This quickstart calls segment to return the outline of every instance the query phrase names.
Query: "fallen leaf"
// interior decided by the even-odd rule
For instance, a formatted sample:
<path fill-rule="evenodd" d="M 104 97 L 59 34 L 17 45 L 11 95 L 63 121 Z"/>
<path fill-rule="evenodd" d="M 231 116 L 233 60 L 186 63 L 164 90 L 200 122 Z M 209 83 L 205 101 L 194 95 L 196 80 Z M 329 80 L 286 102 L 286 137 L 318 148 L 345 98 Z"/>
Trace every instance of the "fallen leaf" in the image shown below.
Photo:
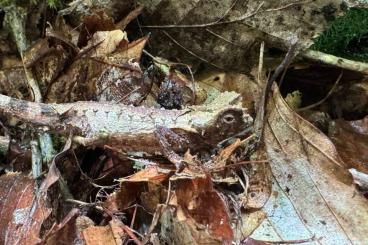
<path fill-rule="evenodd" d="M 80 28 L 81 28 L 80 34 L 78 40 L 78 47 L 82 47 L 86 45 L 88 41 L 93 35 L 95 32 L 100 31 L 110 31 L 115 29 L 115 27 L 114 20 L 101 10 L 98 10 L 93 13 L 84 17 L 83 22 L 83 23 Z"/>
<path fill-rule="evenodd" d="M 123 241 L 126 236 L 126 235 L 122 227 L 125 226 L 120 221 L 116 219 L 112 219 L 109 223 L 109 225 L 103 226 L 91 226 L 83 230 L 82 233 L 83 241 L 84 241 L 86 245 L 105 245 L 109 244 L 114 245 L 122 245 Z"/>
<path fill-rule="evenodd" d="M 167 195 L 162 187 L 162 183 L 168 179 L 170 172 L 160 172 L 158 167 L 154 166 L 148 166 L 148 167 L 128 177 L 120 179 L 121 184 L 119 190 L 109 196 L 106 205 L 114 209 L 124 210 L 136 202 L 138 202 L 149 205 L 149 210 L 155 210 L 157 204 L 162 203 L 165 199 Z M 148 196 L 152 194 L 151 198 L 155 203 L 149 202 Z"/>
<path fill-rule="evenodd" d="M 53 244 L 74 244 L 74 240 L 75 241 L 80 238 L 79 229 L 78 231 L 77 223 L 77 219 L 81 212 L 77 209 L 72 209 L 68 214 L 62 221 L 61 223 L 53 226 L 46 234 L 43 240 L 40 244 L 52 245 Z"/>
<path fill-rule="evenodd" d="M 306 48 L 313 44 L 313 39 L 323 32 L 328 25 L 328 21 L 342 14 L 346 8 L 343 0 L 297 1 L 293 0 L 277 1 L 264 1 L 260 0 L 250 1 L 240 3 L 230 0 L 203 2 L 199 1 L 186 1 L 184 5 L 174 1 L 167 2 L 159 1 L 143 0 L 139 2 L 146 6 L 146 14 L 142 20 L 144 29 L 152 33 L 151 43 L 153 48 L 152 52 L 164 57 L 176 57 L 184 63 L 196 65 L 201 62 L 223 69 L 248 71 L 258 63 L 258 48 L 261 40 L 265 40 L 268 47 L 286 48 L 290 37 L 297 36 L 300 40 L 300 46 Z M 175 28 L 161 28 L 156 26 L 166 26 L 168 25 Z M 194 25 L 195 29 L 182 27 Z"/>
<path fill-rule="evenodd" d="M 175 181 L 176 187 L 175 193 L 177 199 L 177 203 L 183 210 L 185 216 L 193 219 L 195 223 L 202 225 L 208 229 L 209 234 L 215 238 L 221 240 L 225 243 L 228 243 L 232 241 L 234 235 L 230 223 L 230 219 L 224 201 L 213 187 L 211 177 L 207 176 L 203 178 L 187 179 L 182 178 Z"/>
<path fill-rule="evenodd" d="M 364 244 L 367 240 L 366 235 L 368 231 L 368 227 L 364 225 L 368 220 L 368 209 L 367 202 L 362 195 L 355 194 L 355 189 L 351 184 L 352 178 L 338 155 L 334 146 L 326 136 L 308 122 L 303 119 L 290 109 L 282 98 L 276 86 L 273 86 L 273 96 L 269 99 L 267 120 L 265 130 L 265 139 L 268 155 L 274 178 L 272 196 L 263 209 L 268 213 L 268 217 L 252 235 L 253 239 L 272 241 L 284 241 L 301 240 L 316 241 L 320 244 Z"/>
<path fill-rule="evenodd" d="M 361 172 L 368 173 L 368 115 L 365 119 L 356 121 L 350 121 L 338 120 L 334 122 L 330 128 L 329 132 L 329 136 L 336 147 L 341 157 L 348 166 L 350 168 L 354 168 Z"/>
<path fill-rule="evenodd" d="M 117 49 L 115 53 L 109 56 L 109 60 L 116 63 L 127 63 L 130 61 L 138 62 L 140 61 L 143 50 L 148 40 L 149 36 L 148 35 L 146 36 L 128 43 L 128 45 L 121 47 L 117 47 Z"/>
<path fill-rule="evenodd" d="M 43 198 L 37 198 L 35 194 L 36 182 L 33 180 L 19 173 L 9 173 L 0 177 L 0 195 L 1 199 L 0 204 L 0 217 L 1 215 L 0 228 L 1 232 L 0 239 L 0 244 L 18 244 L 31 245 L 40 242 L 39 234 L 43 222 L 49 215 L 51 211 L 50 209 L 46 207 L 45 202 Z"/>
<path fill-rule="evenodd" d="M 123 40 L 127 41 L 127 34 L 124 32 L 120 30 L 113 30 L 111 31 L 99 31 L 95 33 L 94 33 L 93 37 L 89 40 L 87 46 L 83 48 L 80 52 L 80 53 L 84 53 L 89 52 L 91 57 L 102 57 L 109 54 L 113 53 Z"/>

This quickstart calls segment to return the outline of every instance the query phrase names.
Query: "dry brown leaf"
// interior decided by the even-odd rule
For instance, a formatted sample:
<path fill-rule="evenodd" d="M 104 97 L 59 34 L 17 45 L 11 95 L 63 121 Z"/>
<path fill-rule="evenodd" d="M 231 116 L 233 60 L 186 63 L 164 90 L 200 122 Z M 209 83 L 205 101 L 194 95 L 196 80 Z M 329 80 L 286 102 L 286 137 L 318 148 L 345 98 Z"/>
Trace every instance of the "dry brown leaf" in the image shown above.
<path fill-rule="evenodd" d="M 253 78 L 244 74 L 232 72 L 225 72 L 212 71 L 204 73 L 195 78 L 200 87 L 208 91 L 217 90 L 218 92 L 229 91 L 234 91 L 242 95 L 242 103 L 243 107 L 247 108 L 250 114 L 253 115 L 255 114 L 254 106 L 260 96 L 261 92 L 260 88 Z"/>
<path fill-rule="evenodd" d="M 9 173 L 0 177 L 0 195 L 1 199 L 0 206 L 0 217 L 1 215 L 0 228 L 1 232 L 0 239 L 0 244 L 18 244 L 31 245 L 40 242 L 39 233 L 43 222 L 50 214 L 51 210 L 45 207 L 45 203 L 43 198 L 36 198 L 35 191 L 36 185 L 35 181 L 19 173 Z"/>
<path fill-rule="evenodd" d="M 350 168 L 354 168 L 364 173 L 368 173 L 368 115 L 365 119 L 356 121 L 351 121 L 349 122 L 341 120 L 337 120 L 331 128 L 330 126 L 329 136 L 336 147 L 341 157 L 348 166 Z"/>
<path fill-rule="evenodd" d="M 159 184 L 168 179 L 169 175 L 169 173 L 160 172 L 159 168 L 155 166 L 149 166 L 144 169 L 138 172 L 131 176 L 124 178 L 120 179 L 121 182 L 150 182 L 154 183 Z"/>
<path fill-rule="evenodd" d="M 147 168 L 140 171 L 128 177 L 120 179 L 121 185 L 119 189 L 116 193 L 111 194 L 107 200 L 106 205 L 107 207 L 111 207 L 114 210 L 124 210 L 131 205 L 138 201 L 142 203 L 143 205 L 147 204 L 149 210 L 155 210 L 158 203 L 163 203 L 166 197 L 166 193 L 162 187 L 162 183 L 168 179 L 170 173 L 169 171 L 165 173 L 159 171 L 159 168 L 155 166 L 148 166 Z M 151 203 L 147 196 L 151 195 Z"/>
<path fill-rule="evenodd" d="M 278 149 L 288 157 L 298 158 L 299 157 L 305 157 L 311 163 L 314 168 L 324 172 L 337 180 L 346 184 L 351 184 L 352 180 L 351 176 L 347 170 L 346 166 L 339 156 L 334 146 L 326 136 L 311 124 L 295 113 L 287 106 L 278 91 L 276 87 L 274 87 L 274 94 L 268 106 L 272 111 L 270 111 L 267 122 L 267 135 L 265 136 L 267 141 L 267 146 L 271 146 L 278 145 Z"/>
<path fill-rule="evenodd" d="M 248 209 L 259 209 L 263 207 L 269 199 L 272 191 L 272 173 L 270 165 L 268 162 L 258 162 L 260 163 L 255 162 L 250 164 L 251 168 L 248 171 L 249 184 L 249 188 L 247 191 L 247 200 L 245 207 Z M 257 151 L 252 158 L 252 160 L 263 160 L 267 159 L 267 153 L 264 145 L 260 145 Z"/>
<path fill-rule="evenodd" d="M 86 45 L 88 41 L 93 35 L 95 32 L 100 31 L 110 31 L 116 29 L 115 27 L 114 20 L 107 15 L 101 10 L 97 10 L 97 11 L 89 15 L 84 17 L 83 22 L 78 40 L 78 47 L 82 47 Z"/>
<path fill-rule="evenodd" d="M 127 41 L 127 34 L 124 32 L 120 30 L 114 30 L 110 31 L 99 31 L 95 33 L 94 33 L 93 37 L 89 40 L 87 46 L 83 48 L 80 52 L 82 53 L 86 53 L 86 51 L 90 50 L 89 52 L 91 57 L 102 57 L 109 54 L 113 53 L 115 51 L 122 41 Z"/>
<path fill-rule="evenodd" d="M 63 220 L 60 224 L 54 225 L 51 230 L 48 231 L 43 240 L 41 244 L 49 245 L 58 244 L 74 244 L 73 242 L 80 238 L 80 236 L 78 228 L 76 224 L 78 216 L 80 215 L 80 210 L 73 208 Z"/>
<path fill-rule="evenodd" d="M 116 219 L 112 219 L 107 226 L 91 226 L 87 228 L 82 231 L 83 241 L 84 241 L 86 245 L 121 245 L 123 244 L 123 240 L 126 235 L 123 228 L 124 224 L 123 225 L 120 221 Z"/>
<path fill-rule="evenodd" d="M 258 62 L 258 48 L 261 40 L 266 40 L 268 47 L 287 48 L 289 37 L 299 36 L 301 46 L 308 47 L 313 43 L 313 39 L 321 33 L 327 26 L 328 21 L 336 17 L 346 9 L 346 5 L 343 0 L 297 1 L 293 0 L 277 1 L 264 1 L 260 0 L 246 1 L 234 1 L 230 0 L 214 1 L 172 1 L 161 1 L 141 0 L 140 3 L 146 6 L 147 13 L 142 20 L 143 25 L 172 26 L 167 28 L 156 28 L 148 26 L 144 29 L 152 33 L 152 40 L 153 53 L 159 53 L 164 57 L 175 57 L 186 63 L 193 64 L 201 62 L 225 69 L 248 71 Z M 189 28 L 179 27 L 183 25 L 196 25 L 196 27 Z M 233 23 L 220 24 L 229 21 Z M 163 35 L 164 30 L 168 35 Z"/>
<path fill-rule="evenodd" d="M 126 46 L 120 47 L 118 47 L 115 53 L 109 56 L 111 61 L 118 61 L 118 63 L 122 63 L 126 62 L 126 63 L 130 60 L 132 60 L 136 62 L 140 61 L 143 50 L 148 40 L 149 36 L 148 35 L 146 36 L 131 42 Z"/>
<path fill-rule="evenodd" d="M 183 215 L 188 218 L 188 223 L 192 218 L 194 223 L 205 227 L 204 232 L 208 232 L 215 239 L 228 243 L 232 241 L 234 235 L 230 223 L 229 215 L 223 200 L 217 192 L 213 189 L 213 185 L 210 176 L 203 177 L 205 178 L 186 179 L 182 178 L 175 181 L 176 187 L 175 193 L 176 195 L 177 203 L 183 211 Z M 190 223 L 186 224 L 190 226 Z"/>
<path fill-rule="evenodd" d="M 221 168 L 225 166 L 235 150 L 240 146 L 243 145 L 244 141 L 242 141 L 239 139 L 237 139 L 234 143 L 221 150 L 218 156 L 215 156 L 214 161 L 214 168 Z"/>
<path fill-rule="evenodd" d="M 326 136 L 290 109 L 282 98 L 276 86 L 273 86 L 273 94 L 268 105 L 269 110 L 267 123 L 265 129 L 265 140 L 270 163 L 275 180 L 273 195 L 271 201 L 267 207 L 269 215 L 267 222 L 273 224 L 271 229 L 262 224 L 253 235 L 259 240 L 268 240 L 272 237 L 276 240 L 287 240 L 291 238 L 318 240 L 318 244 L 364 244 L 367 240 L 368 227 L 364 225 L 368 220 L 368 207 L 366 199 L 355 192 L 354 188 L 351 184 L 352 179 L 350 173 L 344 168 L 344 164 L 339 157 L 335 148 Z M 288 224 L 293 224 L 293 230 L 287 229 Z M 265 233 L 271 235 L 265 239 Z M 281 210 L 291 210 L 286 212 Z"/>

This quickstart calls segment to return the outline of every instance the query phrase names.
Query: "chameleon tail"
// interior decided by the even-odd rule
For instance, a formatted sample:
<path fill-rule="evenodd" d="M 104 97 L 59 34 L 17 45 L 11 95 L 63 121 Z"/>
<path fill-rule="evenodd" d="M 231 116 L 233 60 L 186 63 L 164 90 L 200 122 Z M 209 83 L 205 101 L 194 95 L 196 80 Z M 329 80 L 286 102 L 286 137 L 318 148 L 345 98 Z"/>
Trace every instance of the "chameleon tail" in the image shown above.
<path fill-rule="evenodd" d="M 38 126 L 48 126 L 51 128 L 56 128 L 60 124 L 59 120 L 59 116 L 57 112 L 54 108 L 52 104 L 39 103 L 31 102 L 23 100 L 16 99 L 5 95 L 0 95 L 0 115 L 7 116 L 12 116 L 23 122 L 28 122 L 34 124 Z"/>

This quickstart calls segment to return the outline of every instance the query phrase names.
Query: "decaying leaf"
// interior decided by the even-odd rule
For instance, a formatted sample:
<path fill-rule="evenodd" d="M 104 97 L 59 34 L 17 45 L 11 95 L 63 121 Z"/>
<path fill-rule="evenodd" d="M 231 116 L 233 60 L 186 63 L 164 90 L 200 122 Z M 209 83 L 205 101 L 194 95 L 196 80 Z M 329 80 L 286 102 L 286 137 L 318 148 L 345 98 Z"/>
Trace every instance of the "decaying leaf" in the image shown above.
<path fill-rule="evenodd" d="M 122 245 L 123 241 L 126 236 L 126 235 L 122 227 L 124 224 L 120 221 L 116 219 L 114 219 L 109 222 L 109 225 L 103 226 L 91 226 L 83 230 L 82 233 L 83 241 L 84 241 L 86 245 L 103 244 Z"/>
<path fill-rule="evenodd" d="M 120 44 L 120 43 L 124 41 L 127 42 L 127 34 L 124 32 L 120 30 L 113 30 L 109 31 L 99 31 L 95 32 L 91 39 L 89 40 L 87 45 L 81 50 L 82 53 L 86 53 L 86 51 L 89 51 L 91 57 L 99 57 L 104 56 L 110 54 L 116 50 L 116 49 Z"/>
<path fill-rule="evenodd" d="M 352 177 L 339 157 L 335 148 L 328 138 L 310 124 L 301 118 L 287 106 L 274 85 L 273 94 L 268 106 L 269 110 L 265 135 L 265 141 L 270 163 L 274 177 L 273 190 L 270 200 L 263 209 L 268 213 L 268 217 L 254 233 L 252 237 L 261 240 L 268 240 L 281 241 L 296 240 L 317 241 L 321 244 L 344 244 L 359 243 L 366 240 L 367 228 L 366 224 L 368 217 L 368 209 L 365 198 L 355 192 L 354 188 L 351 184 Z"/>
<path fill-rule="evenodd" d="M 49 245 L 56 244 L 74 244 L 73 242 L 82 238 L 80 236 L 80 232 L 82 229 L 77 225 L 80 212 L 78 209 L 72 209 L 69 213 L 63 220 L 60 224 L 55 225 L 48 231 L 43 240 L 41 244 Z"/>
<path fill-rule="evenodd" d="M 139 2 L 145 6 L 147 14 L 143 17 L 144 28 L 152 33 L 152 41 L 155 51 L 160 52 L 160 56 L 168 58 L 173 57 L 180 57 L 182 61 L 191 64 L 202 62 L 218 68 L 224 68 L 234 70 L 250 71 L 257 62 L 258 55 L 257 48 L 260 40 L 266 40 L 269 47 L 286 48 L 289 38 L 296 36 L 300 38 L 300 44 L 304 47 L 308 47 L 312 44 L 312 40 L 326 28 L 328 22 L 346 10 L 346 4 L 341 0 L 295 1 L 291 0 L 285 1 L 233 1 L 229 0 L 223 1 L 187 1 L 184 5 L 176 1 L 146 1 Z"/>
<path fill-rule="evenodd" d="M 106 204 L 108 206 L 118 210 L 124 210 L 138 200 L 143 204 L 147 204 L 146 208 L 150 210 L 155 210 L 157 205 L 164 202 L 166 195 L 165 190 L 160 186 L 164 181 L 168 179 L 170 171 L 162 172 L 155 166 L 150 166 L 140 171 L 131 176 L 124 178 L 120 179 L 121 184 L 119 190 L 114 194 L 110 195 Z"/>
<path fill-rule="evenodd" d="M 102 10 L 98 10 L 88 15 L 84 16 L 82 25 L 80 28 L 80 34 L 78 40 L 78 47 L 83 47 L 87 44 L 88 40 L 92 37 L 95 32 L 100 31 L 110 31 L 115 29 L 115 27 L 114 20 L 110 17 Z"/>
<path fill-rule="evenodd" d="M 248 110 L 251 115 L 255 115 L 255 111 L 254 106 L 258 102 L 261 92 L 261 88 L 254 79 L 250 76 L 244 74 L 232 72 L 220 72 L 213 71 L 200 74 L 196 77 L 196 86 L 201 88 L 202 91 L 206 91 L 207 96 L 212 96 L 223 91 L 234 91 L 240 93 L 242 96 L 242 103 L 243 107 L 248 109 Z"/>
<path fill-rule="evenodd" d="M 168 208 L 161 219 L 163 235 L 170 242 L 178 243 L 189 242 L 203 244 L 209 242 L 212 244 L 218 244 L 222 242 L 226 244 L 231 242 L 234 235 L 231 228 L 229 214 L 224 202 L 220 195 L 213 189 L 212 183 L 210 178 L 207 176 L 193 179 L 187 178 L 176 179 L 175 182 L 176 187 L 174 199 L 172 201 L 172 205 L 178 206 L 176 214 L 172 213 Z"/>
<path fill-rule="evenodd" d="M 51 211 L 46 205 L 44 198 L 38 198 L 35 193 L 36 181 L 33 180 L 19 173 L 9 173 L 0 177 L 0 195 L 1 199 L 0 206 L 0 214 L 1 218 L 0 227 L 1 232 L 0 241 L 3 244 L 37 244 L 40 240 L 39 235 L 42 224 L 49 215 Z"/>
<path fill-rule="evenodd" d="M 364 173 L 368 173 L 368 117 L 364 118 L 366 119 L 355 121 L 349 121 L 338 120 L 330 127 L 329 136 L 336 147 L 341 157 L 348 166 L 350 168 L 354 168 Z"/>

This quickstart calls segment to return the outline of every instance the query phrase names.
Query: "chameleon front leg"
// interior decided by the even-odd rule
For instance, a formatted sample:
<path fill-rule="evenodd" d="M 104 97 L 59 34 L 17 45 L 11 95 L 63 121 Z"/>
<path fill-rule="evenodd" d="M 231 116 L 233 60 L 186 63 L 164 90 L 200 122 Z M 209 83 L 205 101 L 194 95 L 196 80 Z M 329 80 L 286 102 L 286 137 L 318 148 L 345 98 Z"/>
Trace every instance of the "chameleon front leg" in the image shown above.
<path fill-rule="evenodd" d="M 184 145 L 189 145 L 189 140 L 177 134 L 169 128 L 161 126 L 157 126 L 155 132 L 154 132 L 156 139 L 157 139 L 161 149 L 163 155 L 171 162 L 176 166 L 176 173 L 179 173 L 183 171 L 186 166 L 186 163 L 184 159 L 175 152 L 169 142 L 169 139 L 179 145 L 186 146 Z"/>

